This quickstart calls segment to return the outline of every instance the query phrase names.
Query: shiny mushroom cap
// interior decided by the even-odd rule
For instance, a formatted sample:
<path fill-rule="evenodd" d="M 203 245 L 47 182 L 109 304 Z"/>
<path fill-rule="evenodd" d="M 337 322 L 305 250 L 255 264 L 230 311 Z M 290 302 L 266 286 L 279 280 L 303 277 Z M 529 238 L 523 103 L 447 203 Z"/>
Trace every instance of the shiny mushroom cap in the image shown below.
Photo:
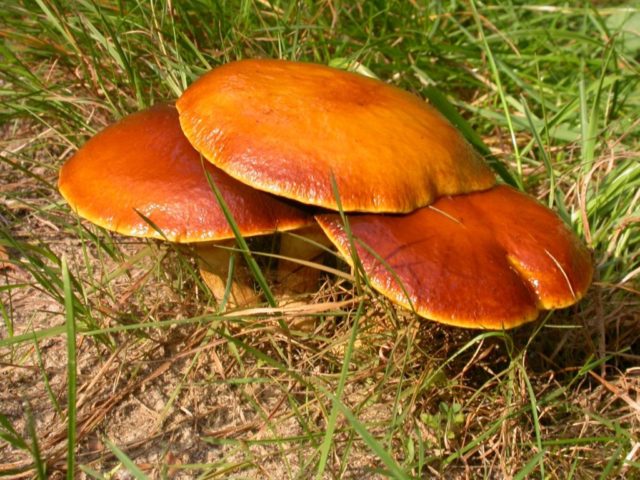
<path fill-rule="evenodd" d="M 181 131 L 175 106 L 161 105 L 131 115 L 108 127 L 93 137 L 71 158 L 62 166 L 59 178 L 59 190 L 70 205 L 82 217 L 104 228 L 131 236 L 161 238 L 176 242 L 199 242 L 233 238 L 233 234 L 207 180 L 199 154 L 191 146 Z M 219 189 L 243 235 L 250 236 L 297 228 L 309 224 L 311 218 L 301 210 L 266 193 L 257 191 L 235 180 L 205 161 L 203 166 Z"/>
<path fill-rule="evenodd" d="M 431 203 L 439 196 L 487 189 L 494 185 L 495 177 L 483 160 L 442 115 L 418 97 L 377 80 L 321 65 L 280 60 L 244 60 L 223 65 L 200 78 L 186 90 L 177 102 L 182 129 L 193 146 L 211 162 L 233 177 L 258 189 L 304 203 L 335 210 L 338 206 L 332 182 L 334 177 L 344 211 L 383 212 L 408 212 Z"/>
<path fill-rule="evenodd" d="M 373 287 L 398 304 L 413 309 L 419 315 L 442 323 L 469 328 L 508 329 L 537 318 L 539 310 L 566 307 L 576 302 L 583 296 L 591 281 L 593 270 L 590 253 L 555 214 L 532 198 L 509 187 L 499 186 L 488 191 L 442 198 L 433 205 L 402 216 L 374 215 L 349 215 L 348 221 L 362 265 Z M 318 215 L 318 222 L 346 259 L 350 261 L 350 244 L 338 214 Z"/>

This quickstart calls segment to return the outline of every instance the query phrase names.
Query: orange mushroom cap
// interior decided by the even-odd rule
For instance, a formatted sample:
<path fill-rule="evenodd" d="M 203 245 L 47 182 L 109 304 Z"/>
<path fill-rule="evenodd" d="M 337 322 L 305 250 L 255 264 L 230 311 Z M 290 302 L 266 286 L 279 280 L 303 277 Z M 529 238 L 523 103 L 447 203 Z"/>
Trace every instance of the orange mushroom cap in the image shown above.
<path fill-rule="evenodd" d="M 176 242 L 198 242 L 234 238 L 233 233 L 213 193 L 203 170 L 203 164 L 197 151 L 193 149 L 181 131 L 175 106 L 161 105 L 129 116 L 94 136 L 71 158 L 60 168 L 59 189 L 65 199 L 79 215 L 104 228 L 130 236 L 164 238 Z M 311 218 L 300 209 L 272 196 L 245 186 L 205 161 L 204 167 L 220 191 L 242 233 L 247 236 L 271 233 L 276 230 L 287 230 L 309 224 Z M 158 232 L 150 223 L 156 226 L 162 233 Z"/>
<path fill-rule="evenodd" d="M 509 187 L 499 186 L 487 191 L 442 198 L 433 205 L 402 216 L 374 215 L 349 215 L 348 220 L 359 258 L 373 287 L 398 304 L 414 310 L 419 315 L 442 323 L 469 328 L 506 329 L 534 320 L 540 310 L 566 307 L 576 302 L 583 296 L 591 281 L 593 270 L 590 252 L 553 212 L 532 198 Z M 345 258 L 351 263 L 350 244 L 338 214 L 317 215 L 318 222 Z"/>
<path fill-rule="evenodd" d="M 408 212 L 432 202 L 439 196 L 487 189 L 494 185 L 495 177 L 483 160 L 439 112 L 414 95 L 379 81 L 356 74 L 320 65 L 279 60 L 245 60 L 224 65 L 203 76 L 187 89 L 177 102 L 182 129 L 192 145 L 214 164 L 235 178 L 258 189 L 301 202 L 330 209 L 338 209 L 331 180 L 334 176 L 344 211 L 389 212 Z"/>

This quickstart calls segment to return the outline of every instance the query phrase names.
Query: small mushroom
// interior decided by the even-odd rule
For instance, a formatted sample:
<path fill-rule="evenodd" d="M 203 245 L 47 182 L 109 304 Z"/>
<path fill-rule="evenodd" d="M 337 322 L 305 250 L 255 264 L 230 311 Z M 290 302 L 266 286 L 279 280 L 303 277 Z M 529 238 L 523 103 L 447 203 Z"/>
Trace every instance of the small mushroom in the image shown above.
<path fill-rule="evenodd" d="M 94 136 L 60 169 L 59 190 L 70 205 L 80 216 L 102 227 L 125 235 L 163 239 L 173 242 L 195 244 L 203 277 L 217 300 L 222 298 L 227 278 L 230 250 L 211 245 L 233 245 L 234 234 L 217 202 L 203 170 L 203 166 L 220 191 L 243 236 L 253 236 L 299 228 L 312 223 L 312 218 L 302 210 L 286 202 L 242 184 L 207 162 L 202 162 L 199 153 L 192 148 L 180 129 L 177 110 L 171 105 L 161 105 L 130 115 Z M 255 297 L 253 288 L 237 275 L 232 290 L 232 303 L 243 305 Z"/>
<path fill-rule="evenodd" d="M 252 187 L 306 204 L 338 210 L 333 177 L 344 211 L 385 212 L 408 212 L 431 203 L 439 196 L 488 189 L 494 185 L 495 177 L 483 160 L 448 121 L 435 109 L 414 95 L 374 79 L 321 65 L 280 60 L 245 60 L 226 64 L 211 71 L 192 84 L 177 101 L 182 129 L 193 146 L 208 160 L 231 176 Z"/>
<path fill-rule="evenodd" d="M 348 222 L 357 254 L 373 287 L 396 303 L 413 310 L 420 316 L 443 323 L 467 328 L 508 329 L 536 319 L 540 311 L 566 307 L 575 303 L 583 296 L 591 281 L 593 269 L 589 251 L 554 213 L 527 195 L 505 186 L 497 186 L 487 191 L 441 198 L 431 206 L 419 209 L 407 215 L 347 215 Z M 319 224 L 347 261 L 351 263 L 351 242 L 337 213 L 316 216 Z"/>

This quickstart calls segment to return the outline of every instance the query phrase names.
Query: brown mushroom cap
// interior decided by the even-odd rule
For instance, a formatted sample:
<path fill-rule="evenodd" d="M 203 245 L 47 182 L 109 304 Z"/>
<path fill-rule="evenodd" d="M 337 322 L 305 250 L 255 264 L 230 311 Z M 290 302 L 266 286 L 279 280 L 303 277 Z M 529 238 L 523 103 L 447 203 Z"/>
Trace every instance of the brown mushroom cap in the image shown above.
<path fill-rule="evenodd" d="M 348 220 L 359 257 L 373 287 L 400 305 L 413 309 L 421 316 L 447 324 L 470 328 L 507 329 L 535 319 L 540 309 L 553 309 L 569 306 L 581 298 L 590 284 L 593 268 L 589 251 L 553 212 L 530 197 L 509 187 L 498 186 L 488 191 L 442 198 L 433 205 L 402 216 L 372 215 L 349 215 Z M 318 215 L 318 222 L 346 259 L 351 262 L 349 241 L 338 214 Z M 373 249 L 386 266 L 362 245 Z"/>
<path fill-rule="evenodd" d="M 177 110 L 173 106 L 162 105 L 128 116 L 94 136 L 61 168 L 58 187 L 66 200 L 79 215 L 104 228 L 131 236 L 163 238 L 176 242 L 198 242 L 233 238 L 233 233 L 219 206 L 203 171 L 203 164 L 197 151 L 192 148 L 180 129 Z M 294 206 L 242 184 L 205 161 L 204 166 L 219 189 L 242 233 L 247 236 L 256 235 L 297 228 L 310 223 L 309 216 Z M 138 214 L 136 210 L 151 221 L 163 233 L 164 237 Z"/>
<path fill-rule="evenodd" d="M 330 177 L 335 177 L 343 209 L 347 211 L 388 212 L 408 212 L 432 202 L 439 196 L 487 189 L 494 185 L 495 179 L 490 169 L 453 126 L 433 108 L 414 95 L 376 80 L 356 74 L 320 65 L 279 60 L 245 60 L 224 65 L 203 76 L 187 89 L 177 102 L 182 129 L 189 140 L 207 159 L 233 177 L 258 189 L 301 202 L 334 210 L 338 208 Z"/>

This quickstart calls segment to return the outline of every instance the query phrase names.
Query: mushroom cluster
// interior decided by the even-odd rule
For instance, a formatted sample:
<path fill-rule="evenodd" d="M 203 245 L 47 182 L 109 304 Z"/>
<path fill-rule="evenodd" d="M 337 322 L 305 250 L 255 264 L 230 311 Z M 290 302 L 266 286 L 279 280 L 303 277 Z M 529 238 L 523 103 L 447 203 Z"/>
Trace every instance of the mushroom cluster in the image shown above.
<path fill-rule="evenodd" d="M 589 251 L 552 211 L 510 187 L 497 185 L 492 171 L 455 128 L 433 108 L 414 95 L 374 79 L 320 65 L 279 60 L 243 60 L 218 67 L 194 82 L 173 105 L 163 105 L 132 115 L 94 136 L 61 169 L 59 185 L 62 195 L 79 215 L 108 229 L 128 235 L 156 237 L 176 242 L 199 242 L 204 271 L 214 294 L 219 297 L 226 281 L 227 256 L 212 253 L 208 242 L 230 241 L 235 236 L 208 182 L 215 183 L 242 235 L 249 236 L 307 227 L 315 221 L 349 264 L 360 263 L 375 290 L 423 317 L 456 326 L 497 329 L 511 328 L 536 318 L 540 310 L 566 307 L 580 300 L 590 284 L 593 269 Z M 252 297 L 251 289 L 236 279 L 234 293 L 237 305 Z"/>

